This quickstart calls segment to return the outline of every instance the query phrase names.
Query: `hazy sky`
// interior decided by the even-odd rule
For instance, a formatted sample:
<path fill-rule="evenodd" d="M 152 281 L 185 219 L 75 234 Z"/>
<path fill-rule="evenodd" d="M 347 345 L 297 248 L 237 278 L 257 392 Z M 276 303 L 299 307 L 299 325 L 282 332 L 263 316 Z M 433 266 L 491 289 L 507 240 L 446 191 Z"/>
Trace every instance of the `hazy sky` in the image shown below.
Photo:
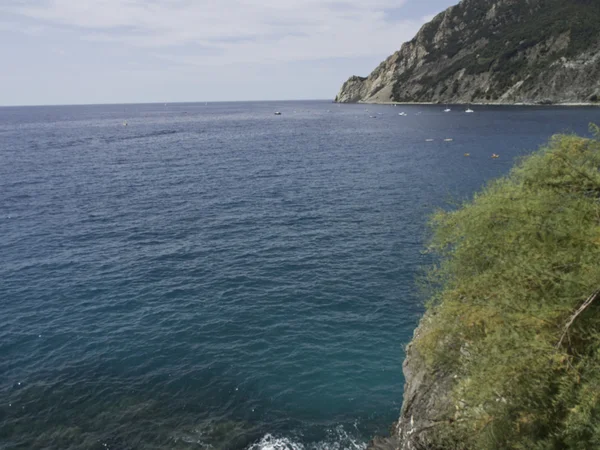
<path fill-rule="evenodd" d="M 0 59 L 3 63 L 0 72 L 0 105 L 107 103 L 258 100 L 334 98 L 342 82 L 354 74 L 365 76 L 404 42 L 412 38 L 422 23 L 459 0 L 0 0 Z"/>

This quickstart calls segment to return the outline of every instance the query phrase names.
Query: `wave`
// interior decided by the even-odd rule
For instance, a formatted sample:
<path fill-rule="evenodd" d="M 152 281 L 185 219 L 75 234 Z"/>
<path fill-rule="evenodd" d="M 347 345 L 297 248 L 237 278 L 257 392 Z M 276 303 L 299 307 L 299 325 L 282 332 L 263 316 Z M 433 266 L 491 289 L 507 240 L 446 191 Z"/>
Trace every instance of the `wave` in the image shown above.
<path fill-rule="evenodd" d="M 287 438 L 277 438 L 269 434 L 267 434 L 258 442 L 249 447 L 248 450 L 305 450 L 305 446 L 300 443 L 295 442 Z"/>
<path fill-rule="evenodd" d="M 366 450 L 368 444 L 351 435 L 344 430 L 342 426 L 338 426 L 330 433 L 331 437 L 322 441 L 310 443 L 303 443 L 291 438 L 285 437 L 278 437 L 268 434 L 262 437 L 260 441 L 251 445 L 247 450 Z"/>

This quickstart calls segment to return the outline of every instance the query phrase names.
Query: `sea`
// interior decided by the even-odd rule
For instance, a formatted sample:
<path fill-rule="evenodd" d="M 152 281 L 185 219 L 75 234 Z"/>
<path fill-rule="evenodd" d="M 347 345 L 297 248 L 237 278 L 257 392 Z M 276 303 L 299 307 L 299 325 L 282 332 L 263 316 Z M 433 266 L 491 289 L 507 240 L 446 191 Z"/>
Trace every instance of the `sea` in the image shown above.
<path fill-rule="evenodd" d="M 450 105 L 452 112 L 443 112 L 444 106 L 339 105 L 326 101 L 213 103 L 22 107 L 0 107 L 0 449 L 153 450 L 362 450 L 376 433 L 385 435 L 401 409 L 404 380 L 402 370 L 403 352 L 424 309 L 417 279 L 434 260 L 426 251 L 428 217 L 438 208 L 455 208 L 495 177 L 506 175 L 517 159 L 532 152 L 557 132 L 588 134 L 589 123 L 600 123 L 600 109 L 589 107 L 525 107 L 473 106 L 475 113 L 465 114 L 465 107 Z"/>

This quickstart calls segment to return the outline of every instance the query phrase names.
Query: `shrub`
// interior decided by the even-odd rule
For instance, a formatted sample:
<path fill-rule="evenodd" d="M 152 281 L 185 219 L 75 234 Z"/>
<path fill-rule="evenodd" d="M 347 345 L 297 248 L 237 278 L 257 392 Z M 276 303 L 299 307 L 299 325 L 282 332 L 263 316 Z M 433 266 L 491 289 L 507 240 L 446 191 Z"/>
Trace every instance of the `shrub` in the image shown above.
<path fill-rule="evenodd" d="M 439 435 L 454 442 L 454 448 L 479 450 L 496 449 L 600 449 L 600 300 L 593 296 L 600 286 L 600 140 L 567 135 L 553 137 L 546 147 L 517 164 L 509 175 L 491 183 L 471 200 L 455 211 L 439 211 L 432 218 L 432 237 L 429 249 L 441 258 L 426 277 L 434 292 L 428 304 L 433 322 L 415 341 L 431 368 L 455 370 L 458 376 L 453 394 L 458 408 L 454 417 L 438 427 Z M 587 299 L 591 304 L 576 314 Z"/>

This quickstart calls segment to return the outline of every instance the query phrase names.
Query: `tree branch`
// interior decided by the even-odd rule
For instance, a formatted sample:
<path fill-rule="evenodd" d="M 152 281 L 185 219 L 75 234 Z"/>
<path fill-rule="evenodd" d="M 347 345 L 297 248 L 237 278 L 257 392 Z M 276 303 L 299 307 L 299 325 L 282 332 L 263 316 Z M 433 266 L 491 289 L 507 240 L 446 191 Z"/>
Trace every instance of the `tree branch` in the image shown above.
<path fill-rule="evenodd" d="M 600 297 L 600 289 L 592 294 L 582 305 L 570 318 L 566 325 L 562 335 L 556 347 L 557 349 L 561 347 L 564 340 L 567 336 L 570 328 L 579 315 L 580 315 L 596 300 Z"/>

